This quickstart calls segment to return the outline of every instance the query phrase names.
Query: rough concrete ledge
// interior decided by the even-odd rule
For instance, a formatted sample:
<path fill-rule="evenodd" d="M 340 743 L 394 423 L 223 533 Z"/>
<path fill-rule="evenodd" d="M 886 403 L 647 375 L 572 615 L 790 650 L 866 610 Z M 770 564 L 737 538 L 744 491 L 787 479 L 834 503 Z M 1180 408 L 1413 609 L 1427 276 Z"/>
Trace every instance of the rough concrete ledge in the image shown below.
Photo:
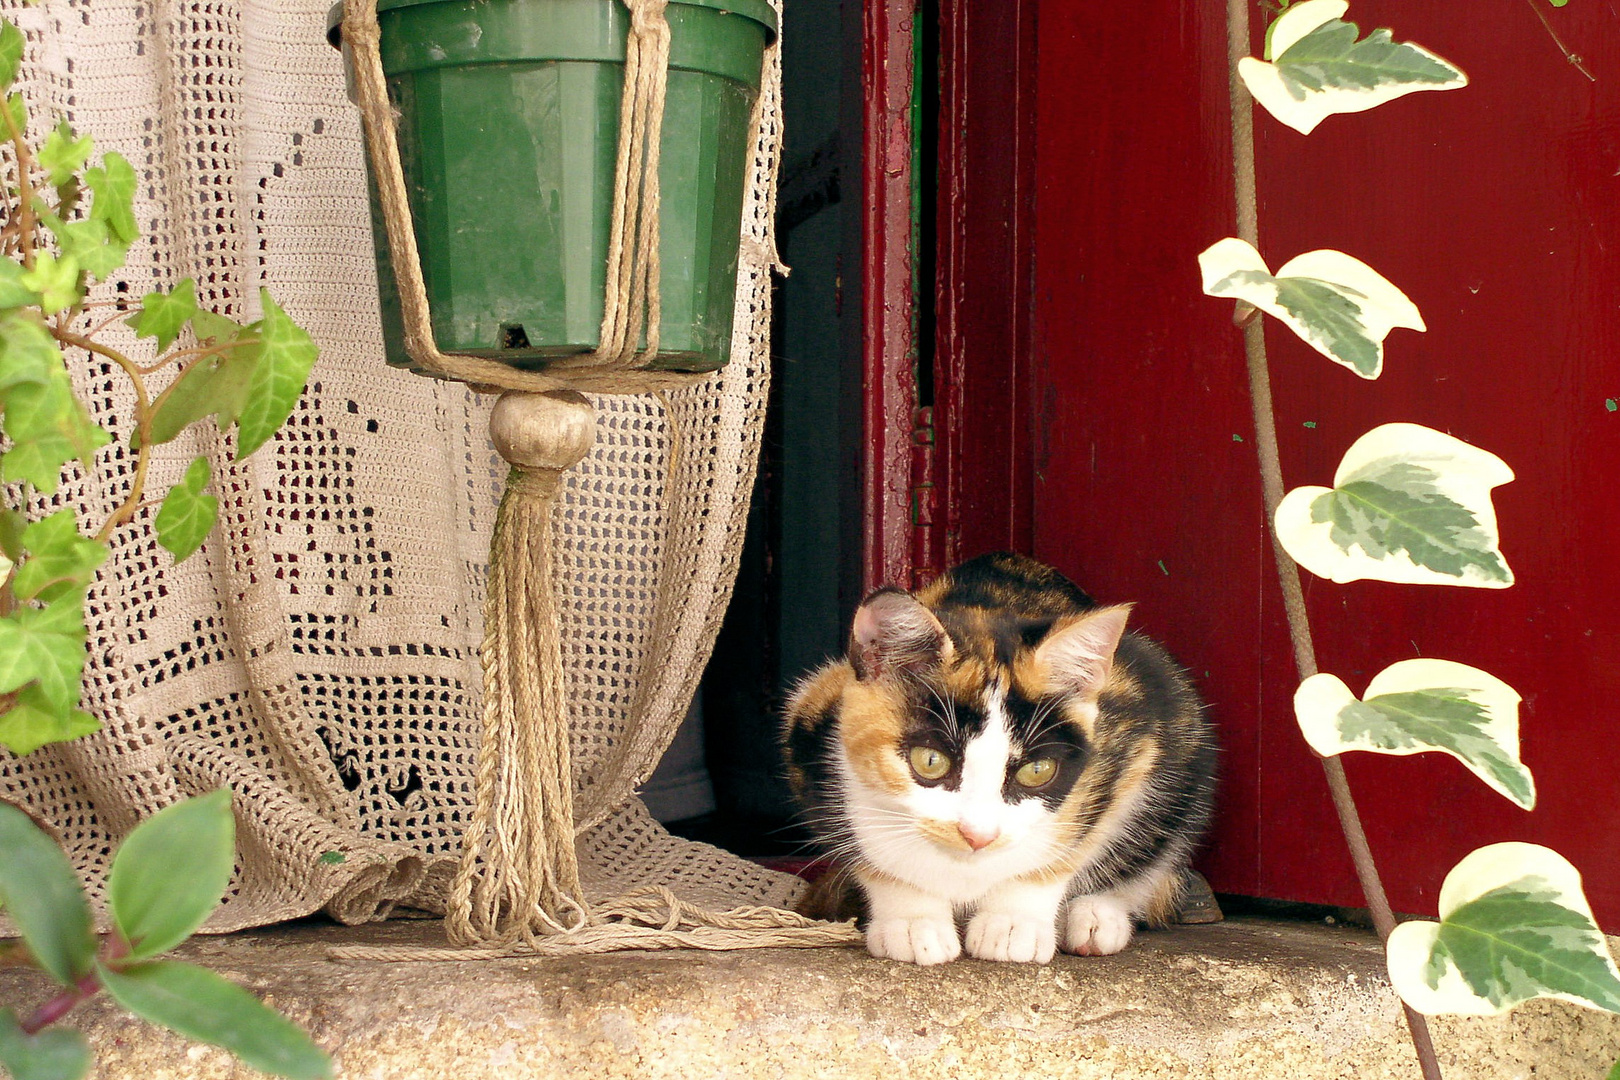
<path fill-rule="evenodd" d="M 303 924 L 194 941 L 179 952 L 252 988 L 310 1030 L 351 1080 L 575 1078 L 919 1078 L 944 1077 L 1186 1078 L 1292 1080 L 1416 1080 L 1419 1076 L 1375 941 L 1362 930 L 1240 917 L 1222 924 L 1146 934 L 1116 958 L 1061 958 L 1042 968 L 963 960 L 938 970 L 873 960 L 857 949 L 614 954 L 585 958 L 452 963 L 330 961 L 324 951 L 335 943 L 441 944 L 437 923 L 403 922 L 356 928 Z M 1503 1019 L 1440 1020 L 1435 1031 L 1447 1080 L 1602 1080 L 1620 1053 L 1620 1018 L 1554 1002 L 1536 1002 Z M 102 1078 L 215 1078 L 256 1076 L 223 1053 L 147 1027 L 97 999 L 69 1017 L 93 1040 Z M 35 1003 L 48 990 L 38 973 L 0 969 L 0 1004 Z"/>

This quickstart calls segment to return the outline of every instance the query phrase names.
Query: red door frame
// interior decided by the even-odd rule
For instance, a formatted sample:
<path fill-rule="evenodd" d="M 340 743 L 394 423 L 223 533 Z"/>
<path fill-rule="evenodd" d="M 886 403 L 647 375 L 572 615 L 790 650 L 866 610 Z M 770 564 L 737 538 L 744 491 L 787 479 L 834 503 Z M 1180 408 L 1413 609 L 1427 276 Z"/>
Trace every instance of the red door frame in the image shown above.
<path fill-rule="evenodd" d="M 937 237 L 913 240 L 912 105 L 916 0 L 870 0 L 864 11 L 863 264 L 863 578 L 868 589 L 884 584 L 915 585 L 964 558 L 999 547 L 1028 551 L 1033 541 L 1033 424 L 1039 411 L 1031 399 L 1031 288 L 1033 271 L 1035 0 L 939 0 Z M 933 344 L 933 403 L 920 408 L 913 284 L 913 242 L 935 243 L 934 309 Z M 962 453 L 970 425 L 976 453 Z"/>
<path fill-rule="evenodd" d="M 864 455 L 862 462 L 862 567 L 865 591 L 888 583 L 910 585 L 913 560 L 911 549 L 910 466 L 911 420 L 917 397 L 912 269 L 912 146 L 911 113 L 914 0 L 870 0 L 864 5 L 862 181 L 863 204 L 862 310 L 863 338 L 862 409 Z"/>

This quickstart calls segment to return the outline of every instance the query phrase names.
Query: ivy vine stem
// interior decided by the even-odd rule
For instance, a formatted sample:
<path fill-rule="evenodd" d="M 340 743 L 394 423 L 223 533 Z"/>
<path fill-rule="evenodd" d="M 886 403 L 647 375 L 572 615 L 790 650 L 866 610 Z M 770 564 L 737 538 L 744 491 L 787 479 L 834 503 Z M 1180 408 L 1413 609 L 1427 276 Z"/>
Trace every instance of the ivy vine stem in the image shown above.
<path fill-rule="evenodd" d="M 52 332 L 60 343 L 81 349 L 110 360 L 124 370 L 132 382 L 137 399 L 135 415 L 140 441 L 129 494 L 103 525 L 96 535 L 97 542 L 106 543 L 115 529 L 134 515 L 142 500 L 150 458 L 150 442 L 152 409 L 140 368 L 121 352 L 82 336 L 57 328 Z"/>
<path fill-rule="evenodd" d="M 1264 334 L 1264 320 L 1240 301 L 1233 320 L 1243 331 L 1265 514 L 1300 681 L 1318 673 L 1315 649 L 1297 565 L 1282 546 L 1275 527 L 1275 512 L 1285 496 Z M 1238 74 L 1238 62 L 1252 52 L 1248 0 L 1227 0 L 1228 63 L 1234 190 L 1238 237 L 1258 250 L 1258 206 L 1252 101 Z M 1342 764 L 1336 756 L 1321 758 L 1327 784 L 1379 939 L 1385 943 L 1396 925 Z M 1443 1080 L 1425 1016 L 1402 1004 L 1424 1080 Z"/>
<path fill-rule="evenodd" d="M 36 219 L 33 207 L 34 193 L 30 177 L 33 158 L 22 130 L 17 123 L 9 99 L 0 98 L 0 114 L 3 118 L 15 152 L 18 190 L 17 219 L 20 223 L 18 241 L 23 264 L 26 269 L 32 270 L 34 265 L 34 253 L 37 232 Z"/>
<path fill-rule="evenodd" d="M 1540 7 L 1532 0 L 1525 0 L 1536 15 L 1549 35 L 1570 64 L 1589 80 L 1593 82 L 1597 81 L 1595 76 L 1585 65 L 1582 57 L 1574 53 L 1565 45 Z"/>

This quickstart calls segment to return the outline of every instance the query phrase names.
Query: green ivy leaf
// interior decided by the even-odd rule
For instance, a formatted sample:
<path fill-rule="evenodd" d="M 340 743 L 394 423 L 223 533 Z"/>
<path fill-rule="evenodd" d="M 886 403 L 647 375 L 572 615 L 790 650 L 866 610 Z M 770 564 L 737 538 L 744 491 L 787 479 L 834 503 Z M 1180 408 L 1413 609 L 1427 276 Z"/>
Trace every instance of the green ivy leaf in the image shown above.
<path fill-rule="evenodd" d="M 48 136 L 36 155 L 39 164 L 48 171 L 50 184 L 59 189 L 67 185 L 85 165 L 92 151 L 93 141 L 90 136 L 77 137 L 68 123 L 64 118 Z"/>
<path fill-rule="evenodd" d="M 1511 580 L 1505 562 L 1471 510 L 1452 499 L 1438 485 L 1439 475 L 1435 470 L 1416 464 L 1394 461 L 1362 472 L 1311 502 L 1311 520 L 1315 523 L 1331 523 L 1333 542 L 1346 552 L 1355 544 L 1373 558 L 1382 559 L 1396 553 L 1405 553 L 1413 562 L 1452 577 L 1461 577 L 1467 568 L 1476 568 L 1485 578 L 1506 583 Z"/>
<path fill-rule="evenodd" d="M 235 339 L 244 333 L 244 327 L 228 318 L 205 308 L 199 308 L 190 320 L 193 332 L 200 344 L 221 343 Z"/>
<path fill-rule="evenodd" d="M 1354 750 L 1403 755 L 1437 750 L 1452 755 L 1494 789 L 1527 810 L 1535 807 L 1534 779 L 1519 757 L 1518 693 L 1511 687 L 1483 670 L 1445 660 L 1422 658 L 1398 662 L 1375 675 L 1359 701 L 1335 675 L 1320 672 L 1303 681 L 1294 697 L 1296 717 L 1310 747 L 1324 757 Z"/>
<path fill-rule="evenodd" d="M 206 969 L 177 961 L 153 961 L 114 971 L 100 964 L 100 975 L 109 994 L 121 1005 L 145 1019 L 197 1040 L 224 1047 L 252 1068 L 296 1080 L 323 1080 L 333 1074 L 330 1058 L 301 1029 L 243 989 Z"/>
<path fill-rule="evenodd" d="M 110 441 L 110 434 L 90 420 L 74 390 L 65 369 L 58 367 L 42 382 L 28 382 L 10 387 L 4 393 L 6 433 L 14 444 L 0 459 L 0 474 L 6 482 L 25 480 L 44 493 L 54 492 L 63 466 L 76 459 L 88 464 L 95 450 Z"/>
<path fill-rule="evenodd" d="M 47 1029 L 32 1035 L 25 1033 L 12 1010 L 0 1010 L 0 1064 L 14 1080 L 78 1080 L 88 1074 L 92 1061 L 90 1048 L 82 1032 L 63 1029 Z"/>
<path fill-rule="evenodd" d="M 158 542 L 172 554 L 177 564 L 197 550 L 209 534 L 217 517 L 218 498 L 204 493 L 211 478 L 211 469 L 207 460 L 199 456 L 189 467 L 182 481 L 170 489 L 154 521 Z"/>
<path fill-rule="evenodd" d="M 188 277 L 179 282 L 170 293 L 150 292 L 142 300 L 142 310 L 125 321 L 135 329 L 138 337 L 156 337 L 158 353 L 166 352 L 185 325 L 198 311 L 194 279 Z"/>
<path fill-rule="evenodd" d="M 18 808 L 0 801 L 0 902 L 24 938 L 31 955 L 44 971 L 61 984 L 69 987 L 92 969 L 97 942 L 92 929 L 91 913 L 77 876 L 62 849 Z"/>
<path fill-rule="evenodd" d="M 1490 892 L 1457 909 L 1444 920 L 1428 971 L 1430 987 L 1436 987 L 1449 964 L 1461 971 L 1473 991 L 1499 1005 L 1527 990 L 1548 987 L 1567 991 L 1615 1012 L 1620 1012 L 1620 981 L 1613 978 L 1598 951 L 1602 944 L 1591 919 L 1563 906 L 1557 893 L 1541 878 L 1529 877 Z"/>
<path fill-rule="evenodd" d="M 1277 305 L 1290 315 L 1293 321 L 1312 328 L 1327 355 L 1367 378 L 1374 378 L 1380 373 L 1383 359 L 1381 343 L 1370 336 L 1365 329 L 1365 311 L 1361 305 L 1368 297 L 1353 288 L 1306 277 L 1276 278 L 1250 272 L 1241 272 L 1233 277 L 1240 283 L 1270 285 L 1275 288 Z"/>
<path fill-rule="evenodd" d="M 21 560 L 25 553 L 22 538 L 24 532 L 30 523 L 27 517 L 19 510 L 9 507 L 0 507 L 0 551 L 13 563 Z"/>
<path fill-rule="evenodd" d="M 259 353 L 258 341 L 250 339 L 239 343 L 222 353 L 200 356 L 193 360 L 164 396 L 154 411 L 150 428 L 151 442 L 155 445 L 169 441 L 188 425 L 209 415 L 214 415 L 222 431 L 236 421 L 247 402 Z M 132 448 L 139 449 L 139 438 L 132 436 Z M 232 323 L 234 330 L 240 332 L 243 328 Z"/>
<path fill-rule="evenodd" d="M 25 37 L 18 27 L 8 20 L 0 20 L 0 91 L 7 89 L 14 83 L 20 70 L 21 62 L 25 44 Z"/>
<path fill-rule="evenodd" d="M 15 259 L 0 257 L 0 309 L 8 309 L 26 306 L 37 305 L 41 299 L 38 293 L 28 287 L 23 280 L 26 271 Z"/>
<path fill-rule="evenodd" d="M 60 598 L 44 608 L 21 607 L 0 619 L 0 693 L 15 690 L 35 683 L 49 708 L 63 712 L 76 705 L 81 694 L 81 677 L 86 658 L 86 631 L 83 608 L 83 592 Z"/>
<path fill-rule="evenodd" d="M 1582 891 L 1579 873 L 1557 853 L 1535 844 L 1495 844 L 1470 854 L 1448 875 L 1440 897 L 1440 923 L 1407 923 L 1397 928 L 1388 945 L 1390 973 L 1400 995 L 1418 1011 L 1495 1014 L 1535 997 L 1556 997 L 1612 1012 L 1620 1012 L 1620 977 Z"/>
<path fill-rule="evenodd" d="M 1358 42 L 1358 27 L 1341 19 L 1349 8 L 1345 0 L 1306 0 L 1292 5 L 1267 28 L 1266 62 L 1246 57 L 1238 63 L 1238 74 L 1255 99 L 1279 121 L 1306 134 L 1329 115 L 1362 111 L 1416 91 L 1456 89 L 1467 84 L 1467 77 L 1453 65 L 1418 45 L 1394 42 L 1389 29 L 1377 29 Z"/>
<path fill-rule="evenodd" d="M 136 174 L 127 160 L 117 153 L 109 152 L 103 156 L 103 165 L 86 170 L 85 182 L 94 194 L 89 216 L 91 220 L 104 221 L 116 239 L 127 245 L 138 239 L 139 233 L 133 210 L 133 201 L 137 186 Z"/>
<path fill-rule="evenodd" d="M 1422 746 L 1446 749 L 1489 774 L 1516 801 L 1530 809 L 1534 803 L 1534 785 L 1527 768 L 1506 753 L 1486 733 L 1491 718 L 1484 705 L 1475 699 L 1467 688 L 1439 687 L 1427 690 L 1375 696 L 1347 708 L 1341 719 L 1341 730 L 1346 740 L 1363 740 L 1383 748 L 1406 749 Z"/>
<path fill-rule="evenodd" d="M 28 119 L 28 112 L 26 102 L 21 93 L 11 93 L 5 101 L 5 109 L 11 125 L 19 135 L 26 134 Z"/>
<path fill-rule="evenodd" d="M 41 297 L 41 309 L 48 314 L 65 309 L 79 302 L 83 295 L 80 285 L 81 268 L 76 258 L 65 254 L 60 258 L 50 251 L 36 251 L 33 268 L 24 272 L 20 279 L 21 284 Z"/>
<path fill-rule="evenodd" d="M 261 348 L 249 387 L 247 401 L 239 417 L 237 459 L 245 458 L 271 437 L 290 415 L 303 391 L 318 351 L 308 334 L 288 317 L 265 289 L 261 289 L 261 301 L 264 317 L 256 326 Z"/>
<path fill-rule="evenodd" d="M 61 707 L 51 702 L 36 685 L 27 685 L 17 692 L 15 705 L 0 716 L 0 742 L 19 755 L 28 754 L 46 744 L 70 741 L 101 729 L 101 723 L 89 713 L 74 707 Z"/>
<path fill-rule="evenodd" d="M 1500 551 L 1491 488 L 1513 479 L 1513 473 L 1499 457 L 1443 433 L 1414 424 L 1385 424 L 1364 435 L 1347 451 L 1336 472 L 1333 487 L 1302 487 L 1289 492 L 1275 512 L 1278 540 L 1296 561 L 1318 575 L 1340 582 L 1369 578 L 1402 583 L 1501 588 L 1511 585 L 1514 578 Z"/>
<path fill-rule="evenodd" d="M 13 591 L 18 599 L 50 602 L 70 593 L 85 590 L 108 555 L 107 546 L 79 534 L 74 510 L 66 509 L 26 526 L 22 536 L 23 544 L 30 556 L 19 566 L 13 579 Z"/>
<path fill-rule="evenodd" d="M 1607 1080 L 1620 1080 L 1620 1060 L 1617 1060 L 1607 1075 Z M 1554 0 L 1554 6 L 1562 6 L 1563 2 L 1567 2 L 1567 0 Z"/>
<path fill-rule="evenodd" d="M 20 383 L 46 383 L 51 381 L 59 370 L 65 374 L 62 352 L 35 312 L 12 310 L 0 313 L 0 393 Z M 0 267 L 11 267 L 20 270 L 12 260 L 0 259 Z M 0 278 L 7 272 L 0 269 Z"/>
<path fill-rule="evenodd" d="M 42 213 L 39 218 L 53 233 L 62 251 L 63 257 L 98 280 L 103 280 L 125 264 L 129 243 L 116 238 L 107 221 L 92 219 L 64 222 L 54 214 Z"/>
<path fill-rule="evenodd" d="M 107 877 L 107 905 L 117 931 L 131 945 L 130 959 L 143 960 L 169 950 L 189 937 L 218 905 L 232 874 L 235 849 L 235 824 L 230 805 L 231 791 L 225 788 L 169 806 L 144 821 L 131 832 L 117 851 Z"/>

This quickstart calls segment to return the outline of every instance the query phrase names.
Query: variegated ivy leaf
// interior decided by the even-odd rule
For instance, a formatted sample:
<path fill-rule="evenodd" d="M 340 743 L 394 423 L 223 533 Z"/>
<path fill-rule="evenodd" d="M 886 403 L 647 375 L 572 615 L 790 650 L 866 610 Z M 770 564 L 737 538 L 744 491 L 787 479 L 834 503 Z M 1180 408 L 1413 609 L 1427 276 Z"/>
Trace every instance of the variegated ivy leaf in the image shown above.
<path fill-rule="evenodd" d="M 1280 320 L 1313 349 L 1367 379 L 1376 379 L 1382 371 L 1385 337 L 1396 326 L 1422 331 L 1426 328 L 1420 312 L 1405 294 L 1366 264 L 1341 252 L 1326 249 L 1308 252 L 1287 262 L 1272 276 L 1258 252 L 1242 239 L 1228 238 L 1215 243 L 1198 257 L 1206 295 L 1242 300 Z"/>
<path fill-rule="evenodd" d="M 1539 845 L 1511 842 L 1487 846 L 1468 855 L 1447 876 L 1439 897 L 1440 922 L 1409 922 L 1398 926 L 1387 941 L 1387 961 L 1392 983 L 1405 1003 L 1425 1014 L 1496 1015 L 1535 997 L 1550 997 L 1620 1013 L 1620 976 L 1583 893 L 1580 873 L 1558 853 Z"/>
<path fill-rule="evenodd" d="M 1511 469 L 1497 456 L 1440 432 L 1412 423 L 1385 424 L 1363 435 L 1347 451 L 1336 471 L 1333 488 L 1304 487 L 1289 491 L 1276 510 L 1275 523 L 1280 543 L 1295 561 L 1317 575 L 1340 583 L 1363 579 L 1412 584 L 1438 584 L 1490 588 L 1507 588 L 1515 580 L 1499 549 L 1496 517 L 1490 496 L 1491 489 L 1514 479 Z"/>
<path fill-rule="evenodd" d="M 1305 680 L 1296 691 L 1294 702 L 1297 721 L 1309 745 L 1323 757 L 1357 749 L 1400 756 L 1438 750 L 1454 756 L 1496 791 L 1528 810 L 1535 806 L 1535 790 L 1532 776 L 1519 757 L 1518 705 L 1521 699 L 1514 689 L 1485 671 L 1450 661 L 1424 658 L 1397 662 L 1374 677 L 1360 701 L 1337 676 L 1321 672 Z"/>
<path fill-rule="evenodd" d="M 1247 56 L 1239 61 L 1238 72 L 1252 96 L 1282 123 L 1308 135 L 1328 115 L 1364 111 L 1404 95 L 1423 90 L 1446 90 L 1468 85 L 1462 70 L 1416 44 L 1395 42 L 1389 29 L 1377 29 L 1358 42 L 1358 26 L 1341 20 L 1349 5 L 1343 0 L 1306 0 L 1291 5 L 1268 28 L 1265 62 Z"/>

